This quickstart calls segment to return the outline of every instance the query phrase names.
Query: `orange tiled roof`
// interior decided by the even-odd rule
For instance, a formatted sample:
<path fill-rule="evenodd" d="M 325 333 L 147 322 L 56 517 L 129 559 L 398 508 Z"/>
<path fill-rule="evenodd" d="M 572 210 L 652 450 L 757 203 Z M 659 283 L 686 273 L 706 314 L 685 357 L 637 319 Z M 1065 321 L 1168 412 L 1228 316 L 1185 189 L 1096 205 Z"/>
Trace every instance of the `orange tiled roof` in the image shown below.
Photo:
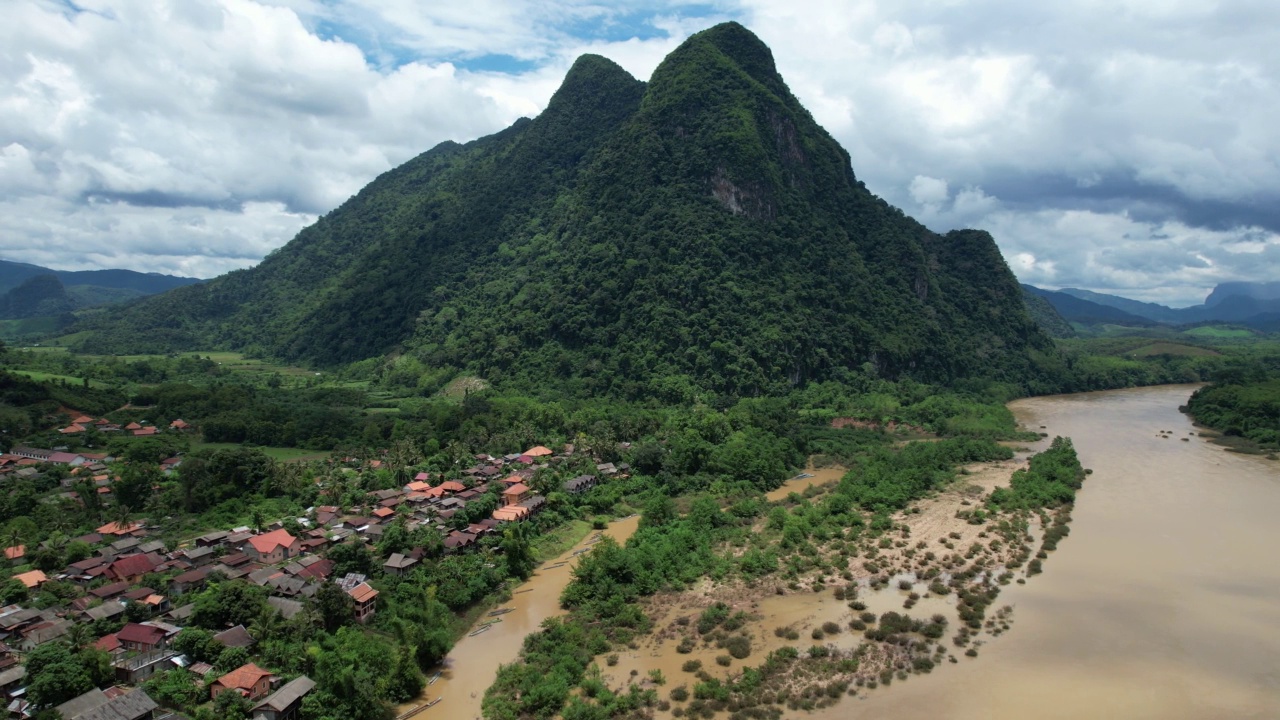
<path fill-rule="evenodd" d="M 218 678 L 216 682 L 228 688 L 234 688 L 249 691 L 265 676 L 269 676 L 273 674 L 251 662 Z"/>
<path fill-rule="evenodd" d="M 266 554 L 271 552 L 278 546 L 282 545 L 286 546 L 290 546 L 297 540 L 283 528 L 277 530 L 252 537 L 248 541 L 255 549 L 259 554 Z"/>
<path fill-rule="evenodd" d="M 358 603 L 362 603 L 377 597 L 379 592 L 366 583 L 360 583 L 349 591 L 350 596 Z"/>

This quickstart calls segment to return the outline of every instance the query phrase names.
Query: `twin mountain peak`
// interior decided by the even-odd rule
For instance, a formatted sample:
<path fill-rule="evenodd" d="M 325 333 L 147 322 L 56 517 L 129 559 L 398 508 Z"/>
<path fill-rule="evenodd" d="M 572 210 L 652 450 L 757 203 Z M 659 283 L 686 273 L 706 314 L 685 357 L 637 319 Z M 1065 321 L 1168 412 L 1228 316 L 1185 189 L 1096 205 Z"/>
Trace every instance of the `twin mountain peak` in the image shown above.
<path fill-rule="evenodd" d="M 571 394 L 686 399 L 700 392 L 754 395 L 859 371 L 943 381 L 959 378 L 1020 379 L 1032 372 L 1032 355 L 1052 346 L 1027 315 L 1019 287 L 989 235 L 972 229 L 939 236 L 870 193 L 854 176 L 848 154 L 797 101 L 777 71 L 769 48 L 741 25 L 729 22 L 693 35 L 668 56 L 645 84 L 600 55 L 579 58 L 541 115 L 467 144 L 444 143 L 381 176 L 254 267 L 89 320 L 85 350 L 147 352 L 225 347 L 326 367 L 368 359 L 386 370 L 415 363 L 425 372 L 468 373 L 514 389 L 558 388 Z"/>

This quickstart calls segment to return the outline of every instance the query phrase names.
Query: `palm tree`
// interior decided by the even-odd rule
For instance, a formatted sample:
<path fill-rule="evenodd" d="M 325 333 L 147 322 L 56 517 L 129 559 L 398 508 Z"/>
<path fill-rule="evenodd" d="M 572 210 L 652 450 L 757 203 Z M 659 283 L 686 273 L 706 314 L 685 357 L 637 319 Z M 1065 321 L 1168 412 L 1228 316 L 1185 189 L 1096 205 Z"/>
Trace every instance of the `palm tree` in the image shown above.
<path fill-rule="evenodd" d="M 92 637 L 92 631 L 88 624 L 76 623 L 68 628 L 66 636 L 67 641 L 73 653 L 77 653 L 87 645 Z"/>
<path fill-rule="evenodd" d="M 251 635 L 258 643 L 262 643 L 276 635 L 279 631 L 281 625 L 279 612 L 273 607 L 269 605 L 261 610 L 251 622 L 248 629 Z"/>
<path fill-rule="evenodd" d="M 18 529 L 17 525 L 9 525 L 9 529 L 5 533 L 5 537 L 6 547 L 18 547 L 22 546 L 22 530 Z"/>
<path fill-rule="evenodd" d="M 130 517 L 132 513 L 132 509 L 124 503 L 120 503 L 115 509 L 113 513 L 112 518 L 120 531 L 124 531 L 130 527 L 131 523 Z"/>

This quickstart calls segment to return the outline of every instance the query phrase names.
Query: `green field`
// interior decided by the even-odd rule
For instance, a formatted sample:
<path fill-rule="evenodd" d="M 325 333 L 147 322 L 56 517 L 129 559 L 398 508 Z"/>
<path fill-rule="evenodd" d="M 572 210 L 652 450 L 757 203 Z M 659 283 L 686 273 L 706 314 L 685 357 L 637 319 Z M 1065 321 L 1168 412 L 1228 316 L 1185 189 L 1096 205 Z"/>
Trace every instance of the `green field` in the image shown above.
<path fill-rule="evenodd" d="M 284 462 L 315 459 L 319 459 L 327 456 L 328 452 L 299 448 L 273 447 L 255 447 L 268 456 L 278 461 Z M 236 443 L 217 443 L 195 442 L 191 446 L 191 451 L 204 450 L 233 449 L 243 447 Z"/>
<path fill-rule="evenodd" d="M 1215 326 L 1205 326 L 1186 330 L 1183 334 L 1195 337 L 1220 338 L 1247 338 L 1252 337 L 1257 334 L 1247 329 Z"/>
<path fill-rule="evenodd" d="M 51 381 L 57 382 L 62 380 L 68 384 L 82 385 L 85 378 L 55 374 L 46 372 L 25 370 L 11 370 L 15 374 L 22 375 L 38 382 Z M 95 388 L 104 388 L 110 386 L 100 381 L 90 380 L 90 387 Z"/>

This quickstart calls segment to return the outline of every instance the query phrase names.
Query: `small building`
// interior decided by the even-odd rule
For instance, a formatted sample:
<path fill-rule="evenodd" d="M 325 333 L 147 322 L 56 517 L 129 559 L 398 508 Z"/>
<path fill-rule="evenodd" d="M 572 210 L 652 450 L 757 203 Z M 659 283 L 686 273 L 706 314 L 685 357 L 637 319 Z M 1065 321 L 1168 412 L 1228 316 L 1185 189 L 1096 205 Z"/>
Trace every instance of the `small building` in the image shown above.
<path fill-rule="evenodd" d="M 66 635 L 70 628 L 74 624 L 71 620 L 59 619 L 50 621 L 41 622 L 28 626 L 23 630 L 21 639 L 16 646 L 23 652 L 29 652 L 40 646 L 58 639 Z"/>
<path fill-rule="evenodd" d="M 376 611 L 376 599 L 379 592 L 366 582 L 362 582 L 347 591 L 355 602 L 354 613 L 356 621 L 363 624 L 373 617 Z"/>
<path fill-rule="evenodd" d="M 182 556 L 194 567 L 200 567 L 212 563 L 216 556 L 216 552 L 214 548 L 210 546 L 198 546 L 183 551 Z"/>
<path fill-rule="evenodd" d="M 135 623 L 128 623 L 116 634 L 122 646 L 129 650 L 141 652 L 153 651 L 164 647 L 166 643 L 166 631 L 154 626 Z"/>
<path fill-rule="evenodd" d="M 518 483 L 505 489 L 502 493 L 504 505 L 510 506 L 519 504 L 528 498 L 531 494 L 531 489 L 526 485 L 522 483 Z"/>
<path fill-rule="evenodd" d="M 44 572 L 39 570 L 33 570 L 31 571 L 15 575 L 12 579 L 20 581 L 26 588 L 31 589 L 36 588 L 48 581 L 48 579 Z"/>
<path fill-rule="evenodd" d="M 244 552 L 257 562 L 269 564 L 277 563 L 295 556 L 301 551 L 301 541 L 283 529 L 279 529 L 266 533 L 251 537 L 243 547 Z"/>
<path fill-rule="evenodd" d="M 418 560 L 400 553 L 393 553 L 383 566 L 386 573 L 399 576 L 404 574 L 409 571 L 418 564 Z"/>
<path fill-rule="evenodd" d="M 171 581 L 170 590 L 173 594 L 178 595 L 201 589 L 205 584 L 209 575 L 212 571 L 212 566 L 205 566 L 193 569 L 175 576 Z"/>
<path fill-rule="evenodd" d="M 314 689 L 316 683 L 306 676 L 300 676 L 284 685 L 253 708 L 251 720 L 296 720 L 299 716 L 303 697 Z"/>
<path fill-rule="evenodd" d="M 89 608 L 82 613 L 82 617 L 85 622 L 91 622 L 101 620 L 110 620 L 122 616 L 125 612 L 125 606 L 121 603 L 113 600 L 109 600 L 95 607 Z"/>
<path fill-rule="evenodd" d="M 210 698 L 215 699 L 223 692 L 231 691 L 238 692 L 243 696 L 251 700 L 257 700 L 266 696 L 269 689 L 272 673 L 251 662 L 216 679 L 210 686 Z"/>
<path fill-rule="evenodd" d="M 564 482 L 563 486 L 565 491 L 571 494 L 576 494 L 584 492 L 594 487 L 597 483 L 597 476 L 593 475 L 582 475 Z"/>
<path fill-rule="evenodd" d="M 117 682 L 136 685 L 146 680 L 156 673 L 168 671 L 173 668 L 172 658 L 179 656 L 177 650 L 170 648 L 159 648 L 154 650 L 133 655 L 120 655 L 113 663 Z"/>
<path fill-rule="evenodd" d="M 106 574 L 110 577 L 122 582 L 133 584 L 139 582 L 146 575 L 156 571 L 163 559 L 156 555 L 139 553 L 118 558 L 110 564 Z"/>
<path fill-rule="evenodd" d="M 0 693 L 3 693 L 7 698 L 17 689 L 22 686 L 27 673 L 25 666 L 18 665 L 0 672 Z"/>
<path fill-rule="evenodd" d="M 283 618 L 287 620 L 292 618 L 305 609 L 303 602 L 275 596 L 267 597 L 268 604 L 277 610 Z"/>
<path fill-rule="evenodd" d="M 105 703 L 79 715 L 64 715 L 64 720 L 147 720 L 153 717 L 155 712 L 158 708 L 158 704 L 140 689 L 112 697 Z"/>
<path fill-rule="evenodd" d="M 223 544 L 231 533 L 227 531 L 214 531 L 197 538 L 195 542 L 198 547 L 215 547 Z"/>
<path fill-rule="evenodd" d="M 99 599 L 106 600 L 112 599 L 123 595 L 129 590 L 130 586 L 128 582 L 114 582 L 95 588 L 88 590 L 89 594 Z"/>
<path fill-rule="evenodd" d="M 213 635 L 213 639 L 226 647 L 237 647 L 248 648 L 255 644 L 255 640 L 243 625 L 238 625 L 229 629 Z"/>

